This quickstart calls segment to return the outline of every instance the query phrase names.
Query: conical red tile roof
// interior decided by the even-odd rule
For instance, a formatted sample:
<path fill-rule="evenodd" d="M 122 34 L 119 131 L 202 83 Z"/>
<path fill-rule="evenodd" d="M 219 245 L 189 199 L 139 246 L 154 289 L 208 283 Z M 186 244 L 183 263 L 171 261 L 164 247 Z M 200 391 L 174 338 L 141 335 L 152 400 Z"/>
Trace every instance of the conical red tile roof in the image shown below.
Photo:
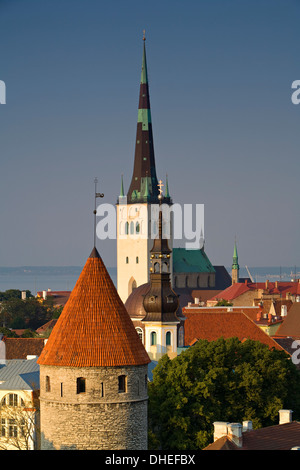
<path fill-rule="evenodd" d="M 94 248 L 84 267 L 72 292 L 38 360 L 39 365 L 45 365 L 79 367 L 108 367 L 132 365 L 145 365 L 151 361 L 120 298 L 114 285 L 97 250 Z"/>

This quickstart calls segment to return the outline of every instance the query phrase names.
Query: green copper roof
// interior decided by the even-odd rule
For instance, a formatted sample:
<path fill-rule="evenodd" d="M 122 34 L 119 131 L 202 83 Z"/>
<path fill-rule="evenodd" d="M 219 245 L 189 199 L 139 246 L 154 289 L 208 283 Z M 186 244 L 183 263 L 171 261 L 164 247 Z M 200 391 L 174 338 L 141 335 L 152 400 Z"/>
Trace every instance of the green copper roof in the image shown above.
<path fill-rule="evenodd" d="M 166 174 L 166 178 L 165 193 L 165 197 L 168 198 L 170 197 L 169 190 L 168 181 L 168 177 Z"/>
<path fill-rule="evenodd" d="M 173 272 L 175 273 L 190 272 L 188 273 L 197 272 L 204 272 L 215 273 L 215 270 L 207 256 L 204 250 L 199 249 L 195 250 L 188 250 L 184 248 L 173 248 Z"/>
<path fill-rule="evenodd" d="M 124 197 L 125 194 L 124 193 L 123 177 L 123 176 L 122 174 L 121 179 L 121 186 L 120 193 L 120 197 Z"/>
<path fill-rule="evenodd" d="M 234 245 L 233 260 L 232 269 L 239 269 L 238 259 L 238 255 L 237 250 L 236 241 Z"/>

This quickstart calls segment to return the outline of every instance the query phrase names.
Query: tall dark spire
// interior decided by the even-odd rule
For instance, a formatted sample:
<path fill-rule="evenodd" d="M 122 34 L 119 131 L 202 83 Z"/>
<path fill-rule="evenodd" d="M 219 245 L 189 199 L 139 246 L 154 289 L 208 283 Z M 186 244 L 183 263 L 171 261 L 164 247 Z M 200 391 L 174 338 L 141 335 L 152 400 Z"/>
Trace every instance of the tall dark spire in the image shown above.
<path fill-rule="evenodd" d="M 158 191 L 157 186 L 158 182 L 156 173 L 151 116 L 149 90 L 146 55 L 145 40 L 145 35 L 143 38 L 143 53 L 139 100 L 137 128 L 135 149 L 134 166 L 131 183 L 128 191 L 127 198 L 127 203 L 144 202 L 158 203 Z"/>
<path fill-rule="evenodd" d="M 170 265 L 171 249 L 169 248 L 168 241 L 163 235 L 163 216 L 161 207 L 160 206 L 159 217 L 158 236 L 154 241 L 153 246 L 150 252 L 150 261 L 151 265 L 150 270 L 150 288 L 144 298 L 143 304 L 146 314 L 142 321 L 175 322 L 180 322 L 176 315 L 176 312 L 179 306 L 179 300 L 177 295 L 171 287 L 170 274 Z M 161 198 L 160 203 L 163 202 Z"/>

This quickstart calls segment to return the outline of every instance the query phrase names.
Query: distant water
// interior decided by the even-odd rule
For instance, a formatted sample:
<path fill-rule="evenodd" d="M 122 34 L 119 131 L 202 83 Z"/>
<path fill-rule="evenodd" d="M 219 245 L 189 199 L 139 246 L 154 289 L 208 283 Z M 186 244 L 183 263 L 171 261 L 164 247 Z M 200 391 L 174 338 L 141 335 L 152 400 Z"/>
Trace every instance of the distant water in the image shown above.
<path fill-rule="evenodd" d="M 0 267 L 0 291 L 5 291 L 9 289 L 29 290 L 34 296 L 39 291 L 51 289 L 52 291 L 63 290 L 72 290 L 83 268 L 78 266 L 60 267 L 54 267 L 50 266 L 42 267 L 34 267 Z M 268 279 L 272 282 L 277 280 L 288 281 L 296 277 L 299 280 L 300 272 L 294 267 L 248 267 L 254 282 L 263 282 Z M 108 271 L 115 285 L 117 285 L 117 267 L 111 267 Z M 240 268 L 240 277 L 249 277 L 246 268 Z M 232 269 L 228 268 L 229 274 Z"/>
<path fill-rule="evenodd" d="M 64 290 L 71 291 L 74 287 L 83 267 L 74 266 L 66 267 L 51 267 L 53 266 L 39 267 L 26 266 L 24 267 L 0 267 L 0 291 L 5 291 L 9 289 L 29 290 L 34 296 L 39 291 L 51 289 L 53 291 L 60 291 Z M 117 282 L 117 268 L 108 268 L 108 271 L 115 286 Z"/>

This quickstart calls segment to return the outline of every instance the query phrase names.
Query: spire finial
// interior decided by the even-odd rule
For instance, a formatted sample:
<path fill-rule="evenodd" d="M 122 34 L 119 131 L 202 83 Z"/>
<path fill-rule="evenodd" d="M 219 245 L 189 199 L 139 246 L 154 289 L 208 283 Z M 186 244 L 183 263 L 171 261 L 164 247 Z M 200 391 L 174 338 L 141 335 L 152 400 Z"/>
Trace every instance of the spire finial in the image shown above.
<path fill-rule="evenodd" d="M 143 41 L 147 40 L 146 39 L 145 34 L 145 28 L 143 31 Z"/>
<path fill-rule="evenodd" d="M 94 178 L 95 192 L 95 205 L 93 213 L 94 213 L 94 247 L 96 247 L 96 216 L 97 212 L 96 201 L 97 197 L 104 197 L 104 194 L 102 193 L 97 193 L 97 189 L 98 177 Z"/>

